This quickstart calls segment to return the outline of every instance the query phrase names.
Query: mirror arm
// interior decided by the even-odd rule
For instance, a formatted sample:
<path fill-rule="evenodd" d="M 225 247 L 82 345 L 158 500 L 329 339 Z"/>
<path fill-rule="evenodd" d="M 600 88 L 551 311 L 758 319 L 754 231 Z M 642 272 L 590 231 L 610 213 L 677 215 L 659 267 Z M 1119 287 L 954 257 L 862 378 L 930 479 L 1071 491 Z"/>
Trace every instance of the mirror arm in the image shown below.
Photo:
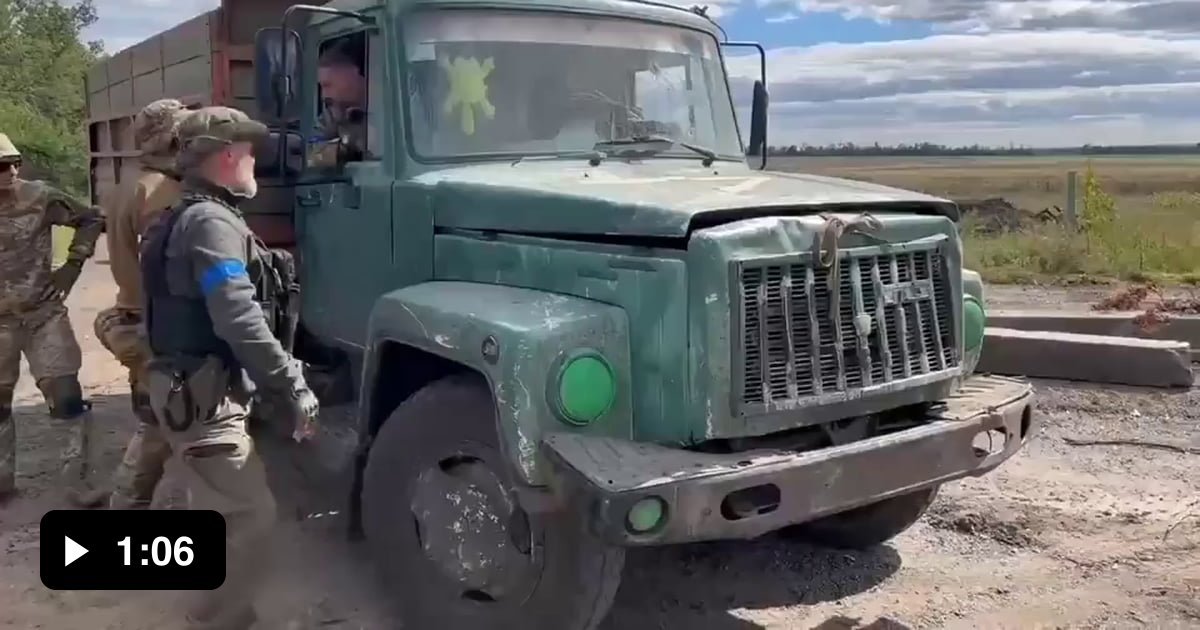
<path fill-rule="evenodd" d="M 293 13 L 300 12 L 316 13 L 341 16 L 353 18 L 364 24 L 371 25 L 375 23 L 375 18 L 360 13 L 335 9 L 322 6 L 298 4 L 289 6 L 283 13 L 280 24 L 280 31 L 284 39 L 282 45 L 280 53 L 280 66 L 285 74 L 277 80 L 276 85 L 282 84 L 289 97 L 293 89 L 288 71 L 290 61 L 289 56 L 289 46 L 286 38 L 289 32 L 288 23 Z M 276 118 L 280 121 L 282 132 L 278 146 L 278 160 L 286 173 L 287 144 L 286 140 L 285 99 L 276 97 Z"/>
<path fill-rule="evenodd" d="M 721 46 L 736 47 L 747 47 L 756 49 L 760 58 L 760 81 L 765 92 L 767 85 L 767 65 L 765 49 L 760 43 L 745 41 L 726 41 L 721 43 Z M 766 164 L 768 147 L 766 126 L 764 125 L 762 137 L 763 144 L 760 169 L 765 168 Z"/>

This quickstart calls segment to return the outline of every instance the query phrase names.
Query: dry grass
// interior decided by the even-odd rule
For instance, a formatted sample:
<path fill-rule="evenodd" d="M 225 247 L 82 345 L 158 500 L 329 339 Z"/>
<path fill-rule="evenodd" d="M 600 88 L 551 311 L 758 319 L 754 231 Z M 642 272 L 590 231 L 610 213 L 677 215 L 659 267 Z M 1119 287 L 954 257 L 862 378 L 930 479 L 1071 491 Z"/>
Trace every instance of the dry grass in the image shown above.
<path fill-rule="evenodd" d="M 1124 157 L 1101 156 L 1091 159 L 1096 183 L 1116 209 L 1110 223 L 1077 234 L 1057 225 L 1036 226 L 1022 231 L 991 235 L 981 234 L 969 220 L 964 222 L 965 262 L 991 282 L 1077 282 L 1109 279 L 1154 280 L 1163 283 L 1200 281 L 1200 156 L 1168 156 Z M 771 169 L 818 173 L 870 181 L 955 199 L 1002 197 L 1027 211 L 1066 205 L 1066 172 L 1079 171 L 1079 207 L 1081 214 L 1085 203 L 1083 178 L 1088 162 L 1080 157 L 1013 157 L 1001 158 L 773 158 L 768 164 Z"/>

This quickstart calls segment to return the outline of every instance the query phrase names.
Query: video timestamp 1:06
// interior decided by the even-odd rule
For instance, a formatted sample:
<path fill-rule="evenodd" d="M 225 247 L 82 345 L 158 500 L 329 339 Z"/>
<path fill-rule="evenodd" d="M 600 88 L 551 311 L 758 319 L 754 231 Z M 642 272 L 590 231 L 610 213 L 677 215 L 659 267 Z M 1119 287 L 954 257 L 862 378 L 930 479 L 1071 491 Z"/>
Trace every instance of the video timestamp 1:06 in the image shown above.
<path fill-rule="evenodd" d="M 46 587 L 53 590 L 212 590 L 224 584 L 226 568 L 226 524 L 222 514 L 211 510 L 52 510 L 43 516 L 40 526 L 40 578 Z"/>

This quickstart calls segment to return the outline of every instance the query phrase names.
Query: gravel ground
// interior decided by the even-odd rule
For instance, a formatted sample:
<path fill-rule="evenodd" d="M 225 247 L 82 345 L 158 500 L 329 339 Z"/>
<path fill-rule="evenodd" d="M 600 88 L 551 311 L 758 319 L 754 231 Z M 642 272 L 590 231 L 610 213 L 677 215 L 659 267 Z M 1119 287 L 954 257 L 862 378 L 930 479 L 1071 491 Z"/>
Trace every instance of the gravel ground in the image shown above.
<path fill-rule="evenodd" d="M 606 630 L 678 629 L 699 630 L 898 628 L 1200 628 L 1200 456 L 1142 446 L 1071 446 L 1065 440 L 1095 438 L 1143 440 L 1200 447 L 1196 394 L 1104 389 L 1060 383 L 1036 382 L 1044 429 L 1022 452 L 992 475 L 946 485 L 927 517 L 889 544 L 869 552 L 830 551 L 768 537 L 754 542 L 691 545 L 632 552 Z M 177 629 L 176 592 L 53 592 L 40 585 L 37 524 L 44 511 L 65 506 L 51 483 L 59 440 L 26 373 L 18 391 L 19 479 L 23 492 L 0 511 L 0 626 L 16 628 Z M 273 484 L 280 498 L 282 518 L 275 541 L 279 562 L 261 606 L 261 628 L 295 630 L 314 628 L 391 628 L 389 600 L 365 562 L 363 549 L 341 535 L 342 515 L 311 516 L 341 509 L 327 482 L 286 464 L 272 464 Z M 130 428 L 121 370 L 92 337 L 91 320 L 113 293 L 102 254 L 88 268 L 69 305 L 86 355 L 82 378 L 104 431 L 106 470 L 115 464 Z M 1084 308 L 1111 288 L 1072 289 L 990 288 L 991 308 Z M 268 440 L 261 447 L 276 462 L 282 445 Z M 178 496 L 169 471 L 164 496 Z"/>

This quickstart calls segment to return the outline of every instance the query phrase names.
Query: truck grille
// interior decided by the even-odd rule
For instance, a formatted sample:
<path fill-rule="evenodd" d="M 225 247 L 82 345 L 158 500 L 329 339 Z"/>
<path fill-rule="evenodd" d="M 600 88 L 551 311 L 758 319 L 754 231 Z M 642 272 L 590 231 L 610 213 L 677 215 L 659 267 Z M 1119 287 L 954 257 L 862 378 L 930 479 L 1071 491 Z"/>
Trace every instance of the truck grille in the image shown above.
<path fill-rule="evenodd" d="M 740 366 L 740 382 L 736 384 L 735 403 L 742 415 L 803 407 L 845 397 L 846 392 L 931 376 L 959 367 L 949 274 L 937 240 L 894 246 L 887 253 L 876 247 L 841 250 L 838 277 L 833 277 L 833 269 L 818 269 L 805 254 L 788 259 L 746 260 L 733 262 L 734 284 L 732 320 L 740 327 L 733 346 L 733 366 Z M 836 315 L 831 297 L 835 290 L 839 296 Z M 855 324 L 870 329 L 859 335 Z"/>

